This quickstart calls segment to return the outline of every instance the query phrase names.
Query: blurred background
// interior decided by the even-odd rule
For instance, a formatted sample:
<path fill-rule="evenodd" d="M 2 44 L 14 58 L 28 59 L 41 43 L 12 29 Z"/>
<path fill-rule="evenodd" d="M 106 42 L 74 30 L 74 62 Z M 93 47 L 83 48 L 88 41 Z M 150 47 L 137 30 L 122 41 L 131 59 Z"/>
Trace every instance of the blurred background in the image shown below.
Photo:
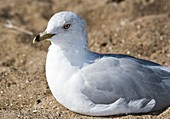
<path fill-rule="evenodd" d="M 57 12 L 64 11 L 71 11 L 80 15 L 87 23 L 90 50 L 103 53 L 128 54 L 140 58 L 154 61 L 163 65 L 170 66 L 170 0 L 92 0 L 39 0 L 0 0 L 0 118 L 4 119 L 27 118 L 42 119 L 56 118 L 66 119 L 73 118 L 80 119 L 84 118 L 89 119 L 98 117 L 90 117 L 81 115 L 71 112 L 59 104 L 52 95 L 47 84 L 45 76 L 45 61 L 48 47 L 50 44 L 47 40 L 38 44 L 32 44 L 32 39 L 40 32 L 44 31 L 51 16 Z M 153 113 L 146 115 L 111 116 L 106 118 L 166 118 L 170 118 L 170 109 L 166 109 L 161 112 Z"/>

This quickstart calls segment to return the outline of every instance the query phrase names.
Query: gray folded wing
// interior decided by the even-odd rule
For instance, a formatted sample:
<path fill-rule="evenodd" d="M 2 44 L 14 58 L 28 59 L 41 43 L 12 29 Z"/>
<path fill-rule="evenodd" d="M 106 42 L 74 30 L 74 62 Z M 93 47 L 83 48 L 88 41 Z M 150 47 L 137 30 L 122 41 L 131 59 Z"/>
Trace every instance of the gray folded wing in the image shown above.
<path fill-rule="evenodd" d="M 144 99 L 144 98 L 148 100 L 146 103 L 153 99 L 156 101 L 156 105 L 154 109 L 154 110 L 158 110 L 167 106 L 170 105 L 170 71 L 168 72 L 167 70 L 163 70 L 162 66 L 154 64 L 155 65 L 148 65 L 153 63 L 147 61 L 145 65 L 145 60 L 141 60 L 130 57 L 122 58 L 124 57 L 107 57 L 107 56 L 97 60 L 93 63 L 87 66 L 82 69 L 82 76 L 85 82 L 85 86 L 82 90 L 82 93 L 88 97 L 93 103 L 100 104 L 110 104 L 114 102 L 120 98 L 124 98 L 127 102 L 140 99 Z"/>

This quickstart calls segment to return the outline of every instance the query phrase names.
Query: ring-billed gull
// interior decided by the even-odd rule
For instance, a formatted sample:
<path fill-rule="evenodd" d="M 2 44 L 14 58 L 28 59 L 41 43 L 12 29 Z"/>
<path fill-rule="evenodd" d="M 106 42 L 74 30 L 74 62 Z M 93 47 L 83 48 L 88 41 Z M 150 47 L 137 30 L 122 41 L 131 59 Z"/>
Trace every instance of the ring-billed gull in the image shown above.
<path fill-rule="evenodd" d="M 88 46 L 86 25 L 83 19 L 75 13 L 65 11 L 56 14 L 49 20 L 48 25 L 45 32 L 41 33 L 34 38 L 33 42 L 38 42 L 48 38 L 51 42 L 51 45 L 48 52 L 46 64 L 46 75 L 48 83 L 52 93 L 59 103 L 63 105 L 67 108 L 75 112 L 87 115 L 103 116 L 110 115 L 120 114 L 137 113 L 143 113 L 147 112 L 160 110 L 170 105 L 170 67 L 166 67 L 150 61 L 135 58 L 131 56 L 126 55 L 114 54 L 100 54 L 93 52 L 89 51 Z"/>

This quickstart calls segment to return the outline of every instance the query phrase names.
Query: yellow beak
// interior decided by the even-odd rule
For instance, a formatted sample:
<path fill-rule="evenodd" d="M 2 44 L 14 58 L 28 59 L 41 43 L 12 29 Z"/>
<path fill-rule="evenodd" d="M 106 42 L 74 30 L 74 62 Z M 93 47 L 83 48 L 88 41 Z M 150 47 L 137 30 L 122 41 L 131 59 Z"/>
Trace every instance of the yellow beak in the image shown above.
<path fill-rule="evenodd" d="M 33 40 L 33 44 L 37 42 L 39 42 L 50 38 L 54 36 L 56 34 L 48 34 L 44 32 L 45 33 L 41 33 L 34 38 Z"/>

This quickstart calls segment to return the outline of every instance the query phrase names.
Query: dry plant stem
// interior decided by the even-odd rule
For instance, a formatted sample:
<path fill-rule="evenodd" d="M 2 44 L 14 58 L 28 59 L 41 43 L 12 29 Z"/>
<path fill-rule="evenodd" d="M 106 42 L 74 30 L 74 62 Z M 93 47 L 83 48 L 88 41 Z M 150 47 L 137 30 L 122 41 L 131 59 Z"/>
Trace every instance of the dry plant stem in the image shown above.
<path fill-rule="evenodd" d="M 19 27 L 13 25 L 11 21 L 9 20 L 8 19 L 4 25 L 6 28 L 17 30 L 17 31 L 22 32 L 31 36 L 35 35 L 32 33 L 34 32 L 29 31 Z"/>

